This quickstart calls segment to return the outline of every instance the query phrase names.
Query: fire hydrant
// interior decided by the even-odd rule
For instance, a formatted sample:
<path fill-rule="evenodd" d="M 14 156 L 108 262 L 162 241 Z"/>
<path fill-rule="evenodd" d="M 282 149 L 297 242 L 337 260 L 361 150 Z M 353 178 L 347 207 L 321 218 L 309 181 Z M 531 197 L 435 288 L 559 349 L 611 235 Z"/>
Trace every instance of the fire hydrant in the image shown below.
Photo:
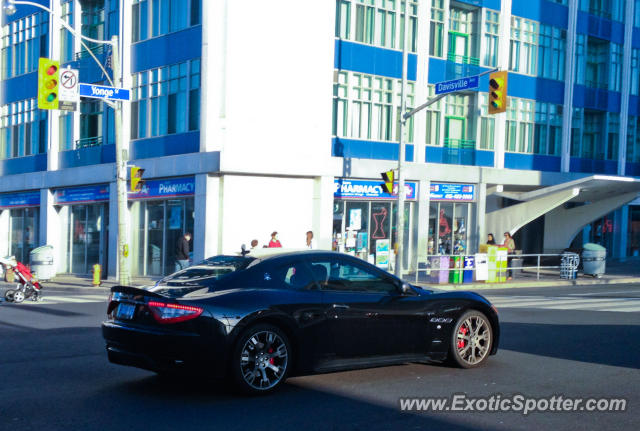
<path fill-rule="evenodd" d="M 93 286 L 97 286 L 96 287 L 101 285 L 101 268 L 100 264 L 94 264 L 93 267 L 93 283 L 92 281 Z"/>

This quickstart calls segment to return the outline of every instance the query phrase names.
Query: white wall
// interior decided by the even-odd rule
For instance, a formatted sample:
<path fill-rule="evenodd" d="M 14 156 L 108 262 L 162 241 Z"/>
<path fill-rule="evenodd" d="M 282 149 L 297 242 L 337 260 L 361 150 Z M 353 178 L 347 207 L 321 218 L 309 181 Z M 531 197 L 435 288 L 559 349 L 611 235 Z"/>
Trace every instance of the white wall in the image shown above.
<path fill-rule="evenodd" d="M 260 0 L 227 1 L 226 91 L 225 100 L 226 124 L 226 137 L 222 149 L 221 170 L 225 172 L 241 172 L 319 175 L 328 170 L 331 150 L 332 98 L 334 51 L 335 1 L 302 2 L 298 0 L 283 0 L 275 3 Z"/>
<path fill-rule="evenodd" d="M 257 239 L 260 247 L 269 243 L 271 232 L 276 231 L 284 248 L 304 248 L 306 231 L 313 229 L 314 189 L 314 179 L 306 179 L 245 176 L 233 176 L 227 175 L 222 178 L 223 186 L 221 228 L 222 236 L 222 254 L 239 252 L 242 244 L 246 244 L 248 249 L 252 239 Z"/>

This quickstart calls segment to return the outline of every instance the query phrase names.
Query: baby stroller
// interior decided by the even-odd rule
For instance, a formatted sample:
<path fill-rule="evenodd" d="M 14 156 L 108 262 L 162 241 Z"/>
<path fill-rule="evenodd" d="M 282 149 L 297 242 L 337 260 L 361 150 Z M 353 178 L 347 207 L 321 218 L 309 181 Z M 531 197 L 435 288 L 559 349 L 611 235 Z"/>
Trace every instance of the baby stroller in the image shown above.
<path fill-rule="evenodd" d="M 10 268 L 14 273 L 18 283 L 15 289 L 10 289 L 5 292 L 5 299 L 9 302 L 20 303 L 29 298 L 34 301 L 42 300 L 41 292 L 42 288 L 41 284 L 35 279 L 26 266 L 14 259 L 4 258 L 0 258 L 0 264 L 4 265 L 5 273 Z"/>

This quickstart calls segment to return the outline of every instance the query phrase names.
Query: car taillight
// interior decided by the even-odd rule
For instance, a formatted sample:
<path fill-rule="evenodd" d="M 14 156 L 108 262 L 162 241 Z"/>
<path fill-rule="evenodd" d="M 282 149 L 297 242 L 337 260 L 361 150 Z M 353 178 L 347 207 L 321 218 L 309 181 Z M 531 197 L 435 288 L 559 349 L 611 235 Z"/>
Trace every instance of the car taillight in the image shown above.
<path fill-rule="evenodd" d="M 112 292 L 109 296 L 108 300 L 108 304 L 107 313 L 108 317 L 112 317 L 111 315 L 113 311 L 116 307 L 118 303 L 119 302 L 114 301 L 113 299 L 113 295 Z"/>
<path fill-rule="evenodd" d="M 158 323 L 164 324 L 181 322 L 195 318 L 202 314 L 203 309 L 199 307 L 170 303 L 166 303 L 155 301 L 149 301 L 147 304 L 153 316 Z"/>

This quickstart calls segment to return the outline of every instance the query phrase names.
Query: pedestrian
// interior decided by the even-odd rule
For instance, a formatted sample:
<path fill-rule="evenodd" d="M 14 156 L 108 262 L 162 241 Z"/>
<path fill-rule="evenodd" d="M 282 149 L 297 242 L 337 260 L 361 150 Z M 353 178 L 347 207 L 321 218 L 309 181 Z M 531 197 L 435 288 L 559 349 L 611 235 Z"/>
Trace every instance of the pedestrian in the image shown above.
<path fill-rule="evenodd" d="M 271 239 L 268 246 L 270 248 L 278 248 L 282 247 L 282 246 L 278 238 L 278 233 L 277 231 L 273 231 L 271 235 Z"/>
<path fill-rule="evenodd" d="M 504 232 L 504 241 L 501 247 L 506 247 L 508 255 L 513 255 L 515 252 L 515 242 L 513 238 L 509 232 Z M 511 281 L 513 274 L 513 270 L 511 269 L 512 257 L 508 257 L 508 259 L 507 266 L 508 264 L 507 279 Z"/>
<path fill-rule="evenodd" d="M 253 250 L 257 248 L 258 246 L 258 241 L 257 239 L 253 239 L 251 242 L 251 250 Z"/>
<path fill-rule="evenodd" d="M 187 268 L 189 265 L 189 254 L 190 250 L 189 243 L 191 239 L 191 232 L 185 232 L 178 240 L 176 248 L 176 264 L 175 268 L 177 272 L 178 271 Z"/>
<path fill-rule="evenodd" d="M 491 233 L 488 234 L 487 244 L 490 245 L 495 245 L 496 243 L 494 237 L 495 236 Z"/>
<path fill-rule="evenodd" d="M 306 236 L 306 248 L 311 249 L 316 249 L 316 246 L 315 241 L 313 238 L 314 236 L 312 231 L 307 231 Z"/>

